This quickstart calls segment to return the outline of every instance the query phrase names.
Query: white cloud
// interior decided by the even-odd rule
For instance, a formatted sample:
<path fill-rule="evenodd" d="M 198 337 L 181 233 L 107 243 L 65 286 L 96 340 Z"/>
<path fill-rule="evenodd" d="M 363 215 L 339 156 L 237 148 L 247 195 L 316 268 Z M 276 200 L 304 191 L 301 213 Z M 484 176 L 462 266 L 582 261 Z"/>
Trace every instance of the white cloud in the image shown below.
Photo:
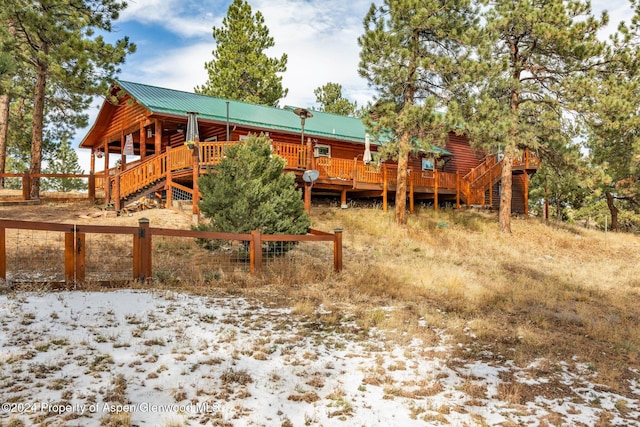
<path fill-rule="evenodd" d="M 126 9 L 121 13 L 119 21 L 124 22 L 134 21 L 150 25 L 156 25 L 176 34 L 182 37 L 194 37 L 206 35 L 211 33 L 211 28 L 215 25 L 220 25 L 223 16 L 215 16 L 205 8 L 211 3 L 215 4 L 220 2 L 201 2 L 193 3 L 182 0 L 130 0 Z"/>

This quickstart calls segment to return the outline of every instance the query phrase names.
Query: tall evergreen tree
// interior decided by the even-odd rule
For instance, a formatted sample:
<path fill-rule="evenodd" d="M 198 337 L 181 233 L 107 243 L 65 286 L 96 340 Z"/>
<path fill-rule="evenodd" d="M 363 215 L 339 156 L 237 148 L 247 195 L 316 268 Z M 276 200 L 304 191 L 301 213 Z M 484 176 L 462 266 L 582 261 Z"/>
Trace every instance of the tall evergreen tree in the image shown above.
<path fill-rule="evenodd" d="M 286 71 L 288 57 L 285 53 L 279 58 L 270 58 L 264 52 L 275 45 L 274 40 L 270 35 L 262 14 L 258 10 L 254 15 L 249 4 L 242 0 L 234 0 L 229 7 L 221 27 L 213 27 L 213 37 L 217 47 L 212 51 L 213 59 L 204 64 L 210 79 L 203 85 L 194 88 L 197 93 L 229 99 L 270 106 L 277 106 L 280 99 L 287 95 L 288 90 L 283 88 L 280 74 Z"/>
<path fill-rule="evenodd" d="M 604 67 L 597 80 L 597 90 L 583 94 L 583 102 L 588 112 L 582 116 L 587 127 L 588 135 L 586 142 L 593 168 L 598 171 L 596 191 L 604 197 L 611 216 L 611 227 L 614 231 L 619 229 L 618 215 L 621 208 L 640 210 L 640 112 L 638 108 L 640 104 L 640 53 L 637 48 L 640 38 L 640 2 L 633 0 L 631 6 L 635 13 L 631 23 L 620 23 L 617 32 L 610 38 Z"/>
<path fill-rule="evenodd" d="M 78 156 L 68 140 L 63 140 L 56 150 L 52 158 L 48 159 L 47 164 L 44 170 L 45 173 L 62 174 L 83 174 L 84 172 L 78 163 Z M 43 183 L 43 189 L 64 192 L 86 189 L 86 186 L 81 178 L 53 178 L 51 179 L 45 179 Z"/>
<path fill-rule="evenodd" d="M 320 106 L 319 111 L 321 111 L 346 116 L 355 116 L 357 111 L 357 103 L 350 101 L 342 96 L 342 85 L 330 82 L 313 90 L 316 97 L 316 101 Z"/>
<path fill-rule="evenodd" d="M 382 6 L 372 5 L 364 20 L 365 32 L 358 41 L 361 48 L 359 72 L 377 92 L 377 98 L 367 122 L 374 137 L 381 140 L 383 135 L 391 136 L 387 151 L 398 161 L 395 218 L 398 224 L 406 223 L 407 172 L 409 155 L 413 150 L 443 141 L 447 132 L 443 115 L 439 112 L 449 98 L 448 88 L 454 65 L 462 52 L 464 38 L 471 21 L 469 0 L 385 0 Z"/>
<path fill-rule="evenodd" d="M 465 71 L 468 81 L 474 80 L 472 91 L 466 90 L 472 105 L 468 112 L 466 129 L 476 144 L 486 146 L 502 143 L 504 158 L 502 171 L 499 221 L 500 231 L 511 233 L 512 163 L 521 148 L 534 148 L 545 143 L 539 132 L 547 123 L 529 120 L 531 113 L 539 110 L 554 111 L 553 120 L 566 119 L 570 108 L 582 108 L 578 103 L 571 104 L 577 98 L 575 80 L 580 79 L 588 84 L 589 91 L 594 89 L 593 83 L 589 83 L 597 73 L 604 46 L 596 34 L 608 21 L 605 13 L 600 20 L 593 17 L 589 2 L 574 0 L 481 0 L 484 7 L 482 32 L 477 65 Z"/>
<path fill-rule="evenodd" d="M 124 62 L 126 54 L 134 52 L 135 47 L 126 37 L 113 44 L 107 43 L 101 35 L 96 35 L 96 31 L 112 32 L 111 21 L 117 19 L 120 10 L 126 7 L 126 3 L 118 0 L 83 0 L 79 1 L 65 0 L 0 0 L 0 9 L 4 10 L 3 16 L 15 27 L 15 44 L 14 55 L 18 61 L 33 70 L 34 81 L 30 173 L 37 174 L 41 171 L 47 92 L 61 94 L 57 99 L 65 99 L 72 110 L 81 111 L 86 108 L 92 95 L 105 93 L 109 81 L 118 71 L 117 66 Z M 33 180 L 32 197 L 39 197 L 39 180 Z"/>
<path fill-rule="evenodd" d="M 14 30 L 9 21 L 5 15 L 5 11 L 0 11 L 0 42 L 0 173 L 4 173 L 6 168 L 8 128 L 9 124 L 10 100 L 10 92 L 11 84 L 16 68 L 15 61 L 10 53 L 12 51 Z M 4 188 L 4 177 L 0 177 L 0 188 Z"/>

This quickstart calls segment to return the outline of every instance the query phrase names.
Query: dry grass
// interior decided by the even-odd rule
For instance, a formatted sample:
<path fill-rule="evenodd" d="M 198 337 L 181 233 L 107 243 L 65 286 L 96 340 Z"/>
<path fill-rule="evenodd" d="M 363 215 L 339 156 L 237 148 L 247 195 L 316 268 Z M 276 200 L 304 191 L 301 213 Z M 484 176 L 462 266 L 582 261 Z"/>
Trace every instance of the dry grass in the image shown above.
<path fill-rule="evenodd" d="M 632 368 L 639 368 L 640 336 L 640 281 L 637 277 L 637 266 L 640 262 L 640 241 L 637 236 L 597 232 L 566 226 L 558 227 L 530 218 L 513 218 L 511 235 L 499 234 L 495 214 L 481 211 L 423 210 L 411 216 L 407 227 L 399 227 L 393 223 L 393 214 L 370 209 L 340 209 L 319 207 L 313 211 L 313 227 L 325 230 L 344 228 L 345 271 L 319 281 L 316 272 L 289 278 L 289 282 L 304 284 L 299 286 L 271 286 L 278 289 L 299 315 L 308 317 L 319 304 L 354 313 L 359 327 L 386 329 L 400 340 L 418 336 L 428 342 L 434 339 L 433 328 L 443 328 L 460 344 L 458 356 L 476 359 L 504 357 L 523 367 L 540 358 L 587 363 L 598 376 L 598 381 L 622 393 L 629 393 L 622 378 Z M 395 309 L 381 311 L 386 305 Z"/>
<path fill-rule="evenodd" d="M 444 330 L 456 345 L 457 357 L 469 360 L 505 358 L 524 368 L 538 359 L 571 361 L 587 364 L 601 383 L 621 393 L 630 393 L 624 380 L 630 368 L 639 368 L 640 342 L 640 280 L 636 272 L 640 261 L 640 241 L 637 236 L 600 232 L 565 226 L 547 225 L 534 218 L 513 218 L 511 235 L 499 234 L 495 213 L 471 210 L 417 210 L 404 228 L 394 224 L 393 212 L 385 213 L 378 209 L 355 208 L 343 209 L 321 206 L 312 210 L 312 227 L 322 230 L 343 229 L 344 271 L 340 274 L 331 273 L 331 251 L 316 254 L 311 263 L 288 269 L 281 275 L 275 267 L 262 280 L 245 275 L 224 274 L 192 283 L 156 281 L 151 285 L 162 289 L 188 291 L 208 295 L 240 295 L 265 301 L 271 306 L 293 307 L 294 315 L 307 320 L 310 327 L 334 330 L 343 320 L 352 319 L 365 333 L 373 328 L 385 330 L 389 336 L 401 343 L 416 337 L 432 345 L 439 336 L 433 330 Z M 135 225 L 139 216 L 153 216 L 153 226 L 173 227 L 150 210 L 129 218 L 112 218 L 113 224 Z M 92 362 L 91 371 L 109 370 L 108 359 Z M 519 390 L 502 389 L 516 402 Z M 188 222 L 175 221 L 174 226 L 188 228 Z"/>

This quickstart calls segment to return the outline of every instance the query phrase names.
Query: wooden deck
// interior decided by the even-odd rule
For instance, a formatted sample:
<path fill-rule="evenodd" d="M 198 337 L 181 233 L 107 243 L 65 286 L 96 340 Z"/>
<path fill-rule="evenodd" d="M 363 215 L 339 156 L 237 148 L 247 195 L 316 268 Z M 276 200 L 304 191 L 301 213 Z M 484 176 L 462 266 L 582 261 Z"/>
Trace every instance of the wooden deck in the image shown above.
<path fill-rule="evenodd" d="M 197 191 L 193 184 L 199 174 L 218 164 L 224 156 L 226 148 L 236 142 L 201 142 L 195 151 L 184 146 L 167 150 L 159 156 L 148 157 L 141 161 L 126 165 L 125 171 L 110 170 L 108 175 L 103 172 L 96 174 L 96 185 L 104 188 L 108 199 L 113 199 L 117 207 L 126 198 L 163 180 L 169 185 L 175 180 L 187 188 Z M 384 163 L 379 165 L 365 164 L 362 160 L 324 157 L 313 157 L 311 147 L 299 144 L 272 142 L 273 153 L 285 158 L 287 171 L 295 172 L 299 185 L 303 187 L 302 175 L 306 169 L 317 169 L 320 176 L 313 186 L 313 192 L 329 192 L 340 193 L 344 204 L 347 193 L 367 197 L 382 197 L 385 205 L 387 196 L 395 191 L 397 180 L 397 165 Z M 502 160 L 493 154 L 465 175 L 434 171 L 409 170 L 407 183 L 411 207 L 415 198 L 433 199 L 436 205 L 439 198 L 467 204 L 484 204 L 485 192 L 499 180 L 502 169 Z M 539 167 L 540 160 L 526 151 L 521 157 L 515 159 L 513 163 L 514 174 L 533 171 Z"/>

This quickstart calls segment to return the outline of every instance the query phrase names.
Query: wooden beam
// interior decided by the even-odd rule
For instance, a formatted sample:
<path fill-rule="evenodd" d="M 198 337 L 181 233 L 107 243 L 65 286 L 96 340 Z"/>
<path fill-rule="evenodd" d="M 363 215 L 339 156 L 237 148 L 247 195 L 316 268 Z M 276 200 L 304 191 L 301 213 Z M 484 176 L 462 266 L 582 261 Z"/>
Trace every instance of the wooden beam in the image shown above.
<path fill-rule="evenodd" d="M 154 154 L 157 155 L 161 154 L 162 148 L 162 133 L 163 123 L 161 120 L 155 119 L 154 120 L 155 135 L 154 146 L 155 144 Z"/>
<path fill-rule="evenodd" d="M 382 192 L 383 200 L 383 212 L 387 212 L 388 208 L 388 186 L 387 173 L 387 169 L 386 164 L 383 164 L 383 194 Z"/>
<path fill-rule="evenodd" d="M 348 207 L 347 200 L 347 190 L 345 189 L 344 188 L 341 192 L 341 208 L 345 209 L 346 208 Z"/>
<path fill-rule="evenodd" d="M 524 212 L 525 216 L 529 215 L 528 207 L 529 195 L 529 179 L 527 173 L 525 169 L 524 178 Z"/>
<path fill-rule="evenodd" d="M 460 201 L 460 193 L 461 187 L 460 176 L 460 172 L 458 169 L 456 172 L 456 209 L 460 209 L 461 206 Z"/>
<path fill-rule="evenodd" d="M 414 183 L 413 176 L 409 175 L 409 184 L 410 182 L 409 189 L 409 208 L 410 214 L 414 214 Z"/>
<path fill-rule="evenodd" d="M 437 169 L 438 168 L 434 167 L 434 210 L 436 211 L 439 209 L 438 204 L 438 174 Z"/>

